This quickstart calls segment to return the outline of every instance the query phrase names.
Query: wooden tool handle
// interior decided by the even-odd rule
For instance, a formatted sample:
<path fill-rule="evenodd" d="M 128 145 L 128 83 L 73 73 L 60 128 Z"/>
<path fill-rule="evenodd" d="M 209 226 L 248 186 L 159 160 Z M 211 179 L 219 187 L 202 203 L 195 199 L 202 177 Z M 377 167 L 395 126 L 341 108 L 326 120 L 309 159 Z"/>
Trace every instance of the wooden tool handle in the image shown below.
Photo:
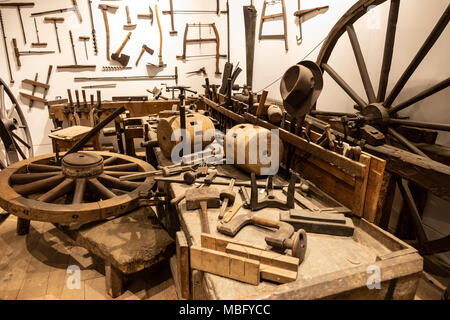
<path fill-rule="evenodd" d="M 262 92 L 262 96 L 261 96 L 258 108 L 256 112 L 256 116 L 259 117 L 260 117 L 263 111 L 266 100 L 267 99 L 268 91 L 263 90 L 265 91 Z"/>
<path fill-rule="evenodd" d="M 135 65 L 138 66 L 139 62 L 143 55 L 145 51 L 145 50 L 146 49 L 142 48 L 141 52 L 137 60 Z"/>
<path fill-rule="evenodd" d="M 124 40 L 122 44 L 119 48 L 115 53 L 115 54 L 119 55 L 127 43 L 128 41 L 131 37 L 132 32 L 129 32 L 127 35 L 126 39 Z"/>
<path fill-rule="evenodd" d="M 202 233 L 206 233 L 210 234 L 210 230 L 208 218 L 207 209 L 207 201 L 202 201 L 200 202 L 201 212 L 201 225 Z"/>
<path fill-rule="evenodd" d="M 264 226 L 266 227 L 277 228 L 278 230 L 279 226 L 279 222 L 274 220 L 270 220 L 265 218 L 254 216 L 253 215 L 252 220 L 254 224 Z"/>
<path fill-rule="evenodd" d="M 125 6 L 127 19 L 127 24 L 131 24 L 131 20 L 129 11 L 129 7 L 127 6 Z"/>
<path fill-rule="evenodd" d="M 49 22 L 64 22 L 64 18 L 62 17 L 46 17 L 45 16 L 44 21 Z"/>
<path fill-rule="evenodd" d="M 14 50 L 14 52 L 16 59 L 18 67 L 21 67 L 20 54 L 18 49 L 17 42 L 15 38 L 12 39 Z"/>
<path fill-rule="evenodd" d="M 88 36 L 79 36 L 79 40 L 86 41 L 90 40 L 90 37 Z"/>
<path fill-rule="evenodd" d="M 109 25 L 108 21 L 107 14 L 106 10 L 101 9 L 104 21 L 106 32 L 106 50 L 107 60 L 110 61 L 110 54 L 109 56 L 110 48 L 110 34 Z"/>
<path fill-rule="evenodd" d="M 155 5 L 156 16 L 159 30 L 160 36 L 160 43 L 159 58 L 159 62 L 161 66 L 163 64 L 162 55 L 162 51 L 163 37 L 161 25 L 158 12 L 158 7 L 159 6 Z"/>
<path fill-rule="evenodd" d="M 171 200 L 170 202 L 172 205 L 176 205 L 180 202 L 185 198 L 185 193 L 183 193 L 183 194 L 176 197 Z"/>

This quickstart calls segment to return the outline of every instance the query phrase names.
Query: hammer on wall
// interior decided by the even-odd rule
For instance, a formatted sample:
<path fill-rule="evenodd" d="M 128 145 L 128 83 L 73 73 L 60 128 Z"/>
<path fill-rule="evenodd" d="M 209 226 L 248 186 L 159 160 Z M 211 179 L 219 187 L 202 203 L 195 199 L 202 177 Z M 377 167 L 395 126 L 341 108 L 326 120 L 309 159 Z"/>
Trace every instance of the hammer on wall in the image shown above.
<path fill-rule="evenodd" d="M 126 37 L 122 44 L 116 52 L 111 55 L 111 59 L 116 61 L 120 63 L 123 66 L 127 66 L 128 63 L 130 59 L 130 56 L 123 54 L 121 54 L 121 52 L 131 37 L 132 32 L 129 32 Z"/>
<path fill-rule="evenodd" d="M 140 54 L 137 60 L 135 65 L 138 66 L 139 62 L 142 57 L 144 53 L 144 52 L 148 52 L 151 56 L 152 54 L 153 56 L 154 50 L 148 47 L 147 45 L 143 44 L 142 47 L 142 49 Z"/>

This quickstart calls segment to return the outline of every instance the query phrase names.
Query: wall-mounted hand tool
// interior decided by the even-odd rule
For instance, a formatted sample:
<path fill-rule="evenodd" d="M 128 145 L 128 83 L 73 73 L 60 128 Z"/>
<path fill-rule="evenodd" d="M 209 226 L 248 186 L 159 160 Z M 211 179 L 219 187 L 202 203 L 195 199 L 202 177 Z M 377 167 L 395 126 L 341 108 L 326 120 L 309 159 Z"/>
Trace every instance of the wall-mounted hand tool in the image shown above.
<path fill-rule="evenodd" d="M 73 6 L 68 8 L 57 9 L 39 12 L 32 13 L 31 16 L 33 17 L 37 16 L 50 14 L 57 13 L 62 13 L 70 11 L 74 11 L 76 14 L 78 18 L 80 23 L 82 23 L 82 18 L 81 13 L 78 7 L 77 0 L 72 0 Z"/>
<path fill-rule="evenodd" d="M 98 8 L 102 11 L 103 18 L 105 26 L 106 34 L 106 54 L 108 62 L 110 59 L 110 53 L 109 55 L 110 49 L 110 32 L 107 14 L 108 10 L 112 13 L 116 13 L 114 12 L 120 7 L 111 5 L 103 4 L 99 4 Z"/>
<path fill-rule="evenodd" d="M 11 66 L 9 57 L 9 53 L 7 44 L 6 35 L 3 22 L 2 13 L 0 9 L 0 24 L 1 26 L 3 39 L 6 56 L 6 59 L 8 64 L 8 68 L 10 79 L 10 83 L 14 85 L 14 81 L 11 69 Z"/>
<path fill-rule="evenodd" d="M 139 81 L 144 80 L 142 81 L 157 80 L 174 80 L 177 84 L 178 82 L 178 71 L 176 66 L 175 68 L 175 74 L 173 75 L 166 75 L 144 76 L 137 76 L 125 77 L 127 76 L 119 77 L 76 77 L 75 76 L 74 81 L 78 82 L 95 81 Z"/>
<path fill-rule="evenodd" d="M 322 14 L 328 11 L 329 7 L 329 6 L 316 7 L 316 8 L 302 10 L 301 7 L 301 0 L 298 0 L 298 10 L 293 14 L 298 18 L 299 30 L 299 36 L 296 36 L 296 40 L 298 45 L 302 43 L 303 38 L 302 31 L 302 23 L 320 14 Z"/>
<path fill-rule="evenodd" d="M 57 66 L 58 71 L 59 70 L 72 69 L 95 69 L 96 67 L 96 65 L 79 65 L 77 62 L 76 54 L 75 50 L 75 46 L 73 38 L 72 32 L 73 31 L 69 30 L 69 35 L 71 43 L 74 60 L 75 64 L 73 65 L 69 65 Z"/>
<path fill-rule="evenodd" d="M 247 76 L 246 83 L 249 88 L 252 88 L 253 82 L 253 75 L 254 57 L 255 47 L 256 33 L 257 11 L 254 5 L 252 0 L 250 6 L 243 6 L 244 14 L 245 33 L 246 41 L 246 64 Z"/>
<path fill-rule="evenodd" d="M 129 7 L 127 6 L 125 6 L 126 14 L 127 24 L 126 24 L 122 27 L 125 29 L 132 29 L 136 28 L 137 25 L 136 24 L 132 24 L 132 23 L 129 11 Z"/>
<path fill-rule="evenodd" d="M 16 59 L 18 67 L 22 67 L 21 66 L 20 56 L 27 55 L 32 55 L 47 54 L 51 54 L 56 52 L 54 51 L 47 50 L 33 51 L 20 51 L 18 48 L 16 39 L 13 38 L 12 40 L 14 49 L 14 52 Z"/>
<path fill-rule="evenodd" d="M 153 25 L 153 20 L 154 16 L 153 11 L 150 5 L 149 8 L 149 13 L 147 14 L 138 14 L 137 17 L 139 19 L 148 19 L 150 20 L 150 24 Z"/>
<path fill-rule="evenodd" d="M 156 87 L 155 86 L 153 90 L 146 89 L 148 90 L 146 91 L 152 94 L 153 94 L 155 100 L 158 100 L 160 98 L 163 100 L 170 100 L 167 97 L 163 96 L 162 95 L 162 89 Z"/>
<path fill-rule="evenodd" d="M 25 79 L 22 82 L 22 84 L 27 84 L 32 86 L 33 87 L 31 95 L 27 94 L 23 92 L 19 92 L 20 95 L 25 98 L 30 100 L 29 104 L 29 108 L 33 106 L 33 102 L 37 101 L 45 104 L 47 101 L 44 96 L 43 98 L 38 97 L 34 95 L 37 87 L 43 88 L 46 90 L 48 90 L 50 86 L 48 84 L 39 82 L 37 80 L 38 73 L 37 75 L 36 73 L 35 80 Z"/>
<path fill-rule="evenodd" d="M 24 42 L 25 44 L 27 43 L 26 38 L 26 34 L 24 28 L 21 12 L 21 7 L 34 7 L 34 3 L 32 2 L 24 2 L 22 3 L 0 3 L 0 8 L 5 7 L 16 7 L 17 9 L 20 22 L 23 35 Z"/>
<path fill-rule="evenodd" d="M 123 54 L 121 54 L 122 51 L 128 41 L 131 37 L 132 32 L 129 32 L 126 37 L 125 39 L 117 51 L 111 55 L 111 59 L 118 62 L 123 66 L 126 67 L 130 59 L 130 56 Z"/>
<path fill-rule="evenodd" d="M 128 70 L 132 69 L 132 67 L 120 66 L 103 66 L 102 69 L 103 72 L 117 71 Z"/>
<path fill-rule="evenodd" d="M 216 57 L 216 74 L 221 74 L 219 68 L 220 58 L 225 58 L 228 56 L 220 54 L 220 37 L 215 23 L 207 24 L 199 24 L 193 23 L 195 24 L 186 24 L 184 35 L 183 44 L 183 54 L 178 56 L 177 55 L 177 59 L 187 60 L 187 58 L 202 57 Z M 187 48 L 187 44 L 197 43 L 201 43 L 204 42 L 216 42 L 216 55 L 193 55 L 189 56 L 186 54 Z M 208 27 L 213 29 L 215 36 L 214 38 L 205 38 L 189 39 L 187 38 L 188 32 L 190 27 Z"/>
<path fill-rule="evenodd" d="M 144 44 L 143 43 L 141 52 L 135 64 L 137 67 L 138 65 L 140 60 L 145 52 L 150 53 L 148 54 L 153 55 L 154 51 L 154 50 L 148 47 L 148 46 Z"/>
<path fill-rule="evenodd" d="M 200 69 L 193 71 L 185 73 L 188 75 L 197 74 L 203 74 L 201 75 L 205 76 L 207 75 L 206 70 L 206 68 L 205 67 L 201 67 Z"/>
<path fill-rule="evenodd" d="M 227 11 L 221 11 L 220 8 L 220 1 L 218 0 L 216 2 L 216 9 L 215 11 L 211 10 L 174 10 L 173 7 L 173 1 L 169 0 L 170 8 L 170 10 L 168 10 L 162 11 L 162 13 L 167 15 L 168 13 L 171 17 L 171 26 L 172 30 L 170 32 L 171 35 L 175 35 L 178 33 L 177 32 L 174 27 L 174 14 L 215 14 L 219 15 L 222 14 L 226 14 L 229 12 Z"/>
<path fill-rule="evenodd" d="M 39 35 L 39 33 L 37 25 L 36 18 L 34 18 L 34 23 L 37 40 L 37 42 L 34 42 L 30 45 L 37 47 L 43 47 L 47 46 L 47 43 L 45 42 L 40 42 Z"/>
<path fill-rule="evenodd" d="M 56 17 L 45 17 L 44 20 L 46 22 L 50 22 L 54 24 L 55 31 L 56 35 L 56 37 L 59 53 L 61 53 L 61 49 L 59 37 L 58 32 L 57 23 L 61 23 L 64 22 L 64 18 Z"/>
<path fill-rule="evenodd" d="M 96 56 L 98 53 L 98 51 L 96 37 L 96 32 L 94 24 L 92 9 L 92 0 L 87 0 L 89 10 L 91 27 L 91 31 L 93 43 L 94 53 Z"/>
<path fill-rule="evenodd" d="M 116 88 L 117 85 L 115 84 L 105 84 L 101 85 L 94 85 L 84 86 L 80 87 L 83 89 L 87 89 L 104 88 Z"/>
<path fill-rule="evenodd" d="M 89 42 L 90 38 L 89 36 L 79 36 L 79 41 L 83 41 L 84 42 L 84 46 L 86 55 L 86 60 L 88 60 L 87 44 L 86 44 L 88 40 Z"/>
<path fill-rule="evenodd" d="M 158 26 L 159 31 L 160 35 L 160 47 L 159 54 L 158 59 L 159 57 L 159 63 L 157 67 L 161 67 L 160 68 L 168 66 L 163 62 L 163 40 L 163 35 L 160 20 L 158 12 L 158 7 L 159 6 L 155 5 L 155 9 Z"/>

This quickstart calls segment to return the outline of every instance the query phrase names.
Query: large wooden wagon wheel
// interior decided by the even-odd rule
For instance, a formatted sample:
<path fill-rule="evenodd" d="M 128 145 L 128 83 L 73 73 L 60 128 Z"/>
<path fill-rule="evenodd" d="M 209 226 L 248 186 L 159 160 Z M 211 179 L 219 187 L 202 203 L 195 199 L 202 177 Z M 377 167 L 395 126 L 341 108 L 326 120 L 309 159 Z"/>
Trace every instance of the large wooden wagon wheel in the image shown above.
<path fill-rule="evenodd" d="M 139 207 L 139 201 L 141 193 L 150 191 L 153 185 L 153 179 L 147 178 L 137 181 L 120 181 L 118 177 L 138 172 L 155 170 L 150 164 L 132 157 L 114 153 L 92 151 L 94 152 L 81 152 L 69 154 L 61 159 L 61 165 L 55 165 L 55 154 L 40 156 L 18 162 L 8 167 L 0 172 L 0 205 L 3 209 L 25 221 L 35 220 L 61 224 L 80 223 L 85 223 L 119 215 Z"/>
<path fill-rule="evenodd" d="M 2 154 L 0 158 L 0 169 L 3 169 L 7 166 L 22 159 L 23 160 L 34 156 L 31 135 L 26 120 L 18 102 L 9 88 L 4 81 L 0 77 L 0 136 L 2 140 L 3 146 Z M 5 99 L 5 94 L 9 99 L 8 103 Z"/>
<path fill-rule="evenodd" d="M 416 183 L 429 183 L 432 179 L 433 187 L 426 186 L 429 190 L 447 200 L 450 200 L 450 167 L 441 163 L 433 161 L 418 147 L 399 132 L 399 126 L 417 130 L 426 129 L 450 132 L 450 123 L 433 123 L 418 121 L 413 121 L 399 117 L 398 112 L 407 108 L 413 107 L 418 102 L 447 88 L 450 83 L 449 77 L 414 96 L 400 103 L 396 102 L 398 96 L 412 75 L 443 32 L 450 20 L 450 4 L 446 9 L 421 47 L 388 94 L 387 88 L 392 61 L 394 44 L 396 35 L 396 29 L 401 0 L 391 0 L 380 76 L 377 93 L 375 92 L 354 26 L 355 22 L 367 13 L 370 6 L 377 6 L 388 0 L 361 0 L 349 9 L 333 28 L 325 41 L 317 59 L 317 63 L 345 92 L 356 104 L 357 113 L 345 113 L 329 111 L 312 110 L 310 114 L 341 125 L 343 136 L 348 141 L 355 143 L 364 139 L 366 143 L 366 150 L 373 151 L 379 155 L 385 156 L 388 161 L 388 171 L 391 152 L 399 162 L 393 173 L 397 175 L 396 181 L 405 203 L 409 207 L 419 243 L 418 247 L 422 254 L 432 254 L 450 250 L 450 236 L 430 242 L 425 234 L 419 213 L 410 190 L 407 179 L 411 179 Z M 349 37 L 358 68 L 367 98 L 362 97 L 327 63 L 337 43 L 345 34 Z M 390 143 L 411 152 L 410 156 L 404 156 L 405 152 L 399 149 L 383 149 L 385 143 Z M 440 175 L 432 176 L 427 176 L 426 171 L 433 167 L 438 168 Z M 412 170 L 400 168 L 403 161 L 405 168 L 411 165 Z M 421 169 L 425 174 L 417 174 Z M 416 173 L 419 178 L 412 178 Z"/>

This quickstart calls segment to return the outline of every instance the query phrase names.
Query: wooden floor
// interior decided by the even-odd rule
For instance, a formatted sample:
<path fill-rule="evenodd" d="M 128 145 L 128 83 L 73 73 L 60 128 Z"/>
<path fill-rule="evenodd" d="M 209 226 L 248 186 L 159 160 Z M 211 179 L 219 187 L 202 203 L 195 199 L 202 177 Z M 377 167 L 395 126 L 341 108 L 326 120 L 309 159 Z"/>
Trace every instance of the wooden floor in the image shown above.
<path fill-rule="evenodd" d="M 32 221 L 29 236 L 18 236 L 15 231 L 17 218 L 12 215 L 0 224 L 0 299 L 21 300 L 59 299 L 64 300 L 100 300 L 111 299 L 105 292 L 104 266 L 85 249 L 72 245 L 67 237 L 56 229 L 52 224 Z M 176 293 L 168 262 L 159 265 L 155 268 L 141 272 L 127 279 L 126 292 L 117 300 L 170 300 L 177 299 Z M 80 266 L 81 272 L 81 282 L 80 289 L 68 289 L 66 282 L 70 276 L 67 272 L 67 268 L 72 265 Z"/>
<path fill-rule="evenodd" d="M 83 248 L 72 245 L 67 237 L 56 229 L 52 224 L 33 221 L 30 230 L 30 234 L 26 236 L 17 236 L 16 231 L 16 218 L 12 215 L 3 221 L 0 214 L 0 299 L 17 300 L 39 300 L 43 299 L 56 300 L 100 300 L 111 299 L 105 292 L 104 266 L 92 256 Z M 166 262 L 159 265 L 155 268 L 138 273 L 127 280 L 127 291 L 116 300 L 173 300 L 178 298 L 170 272 L 170 265 Z M 440 299 L 442 295 L 440 288 L 431 282 L 429 277 L 424 276 L 421 280 L 416 296 L 416 300 L 427 300 Z M 66 284 L 69 276 L 66 268 L 71 265 L 79 266 L 81 270 L 81 288 L 69 290 Z"/>

